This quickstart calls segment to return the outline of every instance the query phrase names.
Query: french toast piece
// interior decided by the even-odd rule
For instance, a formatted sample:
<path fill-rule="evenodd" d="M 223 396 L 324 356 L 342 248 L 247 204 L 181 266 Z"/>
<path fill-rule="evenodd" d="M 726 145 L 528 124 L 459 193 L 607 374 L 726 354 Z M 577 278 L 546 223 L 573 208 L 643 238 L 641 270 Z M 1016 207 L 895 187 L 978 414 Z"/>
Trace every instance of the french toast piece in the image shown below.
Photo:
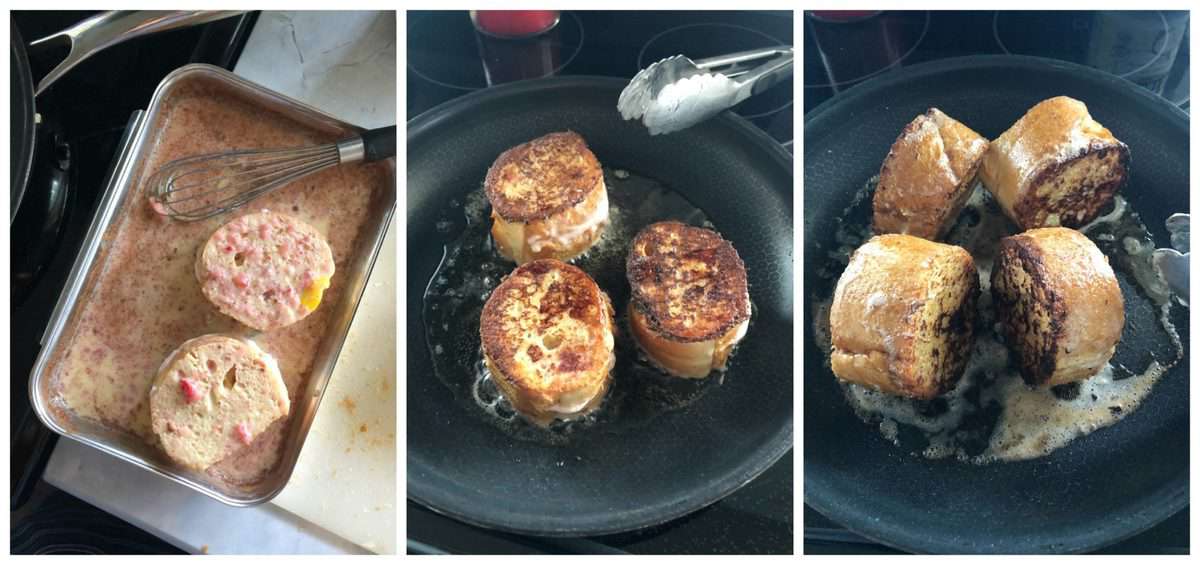
<path fill-rule="evenodd" d="M 981 161 L 989 144 L 982 136 L 935 108 L 931 108 L 907 125 L 893 144 L 880 169 L 879 181 L 873 199 L 875 233 L 902 233 L 937 241 L 952 227 L 971 193 Z"/>
<path fill-rule="evenodd" d="M 751 315 L 745 267 L 733 246 L 714 231 L 671 221 L 653 224 L 643 229 L 634 239 L 627 260 L 627 276 L 632 289 L 630 320 L 632 334 L 640 347 L 653 362 L 673 375 L 688 378 L 704 378 L 713 370 L 723 368 L 732 349 L 745 335 Z"/>
<path fill-rule="evenodd" d="M 608 222 L 608 198 L 601 166 L 580 135 L 572 132 L 561 132 L 546 135 L 510 149 L 501 154 L 490 168 L 485 181 L 485 193 L 492 207 L 492 234 L 498 250 L 504 256 L 521 264 L 537 259 L 552 258 L 566 261 L 581 255 L 600 239 Z"/>
<path fill-rule="evenodd" d="M 954 388 L 964 371 L 973 342 L 976 305 L 980 291 L 978 274 L 970 254 L 962 248 L 906 235 L 890 234 L 874 237 L 856 250 L 837 284 L 830 312 L 830 326 L 832 342 L 831 367 L 838 378 L 895 395 L 921 399 L 931 399 Z"/>
<path fill-rule="evenodd" d="M 188 340 L 172 353 L 163 363 L 151 387 L 149 395 L 151 426 L 168 456 L 183 466 L 197 470 L 203 470 L 252 443 L 254 437 L 266 430 L 273 422 L 287 415 L 290 409 L 288 392 L 275 360 L 252 342 L 211 334 Z"/>
<path fill-rule="evenodd" d="M 194 270 L 204 295 L 221 312 L 256 330 L 268 331 L 295 323 L 312 313 L 318 306 L 335 272 L 335 263 L 332 252 L 323 235 L 315 228 L 293 217 L 264 210 L 243 215 L 218 228 L 198 253 Z"/>
<path fill-rule="evenodd" d="M 487 300 L 480 318 L 480 332 L 485 362 L 500 390 L 518 412 L 534 423 L 545 426 L 557 419 L 571 419 L 586 415 L 601 404 L 610 382 L 610 372 L 614 365 L 613 309 L 607 296 L 588 275 L 578 268 L 554 259 L 539 259 L 520 266 L 505 278 Z"/>
<path fill-rule="evenodd" d="M 1078 228 L 1093 220 L 1127 181 L 1130 157 L 1128 147 L 1092 118 L 1083 102 L 1060 95 L 1038 103 L 990 145 L 980 170 L 980 178 L 1008 216 L 1022 229 L 1059 226 Z"/>
<path fill-rule="evenodd" d="M 1066 228 L 1042 228 L 1003 238 L 991 276 L 996 318 L 1002 325 L 1005 339 L 1018 358 L 1022 377 L 1028 384 L 1052 386 L 1088 378 L 1096 374 L 1113 355 L 1124 325 L 1124 308 L 1121 290 L 1107 259 L 1091 240 L 1078 231 Z"/>

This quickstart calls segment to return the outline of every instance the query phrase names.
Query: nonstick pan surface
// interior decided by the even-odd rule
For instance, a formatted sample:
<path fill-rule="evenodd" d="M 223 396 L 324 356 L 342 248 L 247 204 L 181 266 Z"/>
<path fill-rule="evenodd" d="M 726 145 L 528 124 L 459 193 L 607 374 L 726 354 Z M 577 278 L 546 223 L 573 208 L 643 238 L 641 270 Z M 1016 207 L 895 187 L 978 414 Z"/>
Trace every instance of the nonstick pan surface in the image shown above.
<path fill-rule="evenodd" d="M 407 143 L 408 357 L 407 481 L 409 498 L 440 512 L 477 525 L 521 533 L 558 536 L 612 533 L 659 524 L 715 502 L 753 479 L 790 449 L 792 437 L 792 172 L 790 155 L 766 135 L 729 113 L 682 132 L 652 138 L 640 124 L 621 120 L 615 105 L 625 80 L 587 77 L 558 77 L 491 88 L 441 105 L 409 122 Z M 465 409 L 435 375 L 422 310 L 424 293 L 453 235 L 437 229 L 448 208 L 479 189 L 488 167 L 503 150 L 550 132 L 570 129 L 581 134 L 605 167 L 618 167 L 663 183 L 703 211 L 721 234 L 732 242 L 746 264 L 755 312 L 748 334 L 733 357 L 723 383 L 683 409 L 661 413 L 643 426 L 593 426 L 571 437 L 565 446 L 516 439 Z M 620 312 L 629 292 L 626 284 L 611 284 L 605 288 Z M 464 334 L 478 336 L 478 319 L 456 323 Z"/>
<path fill-rule="evenodd" d="M 16 214 L 24 195 L 32 165 L 36 133 L 34 88 L 26 46 L 14 20 L 10 19 L 10 213 L 10 222 L 15 220 Z"/>
<path fill-rule="evenodd" d="M 1138 410 L 1116 424 L 1092 433 L 1045 457 L 1027 461 L 979 466 L 952 460 L 928 460 L 892 445 L 853 414 L 827 365 L 825 356 L 809 330 L 804 343 L 805 502 L 826 516 L 867 537 L 903 549 L 920 552 L 983 553 L 1080 552 L 1102 547 L 1144 530 L 1183 508 L 1188 503 L 1188 362 L 1185 345 L 1184 359 L 1163 377 Z M 1163 221 L 1172 213 L 1188 211 L 1188 117 L 1176 107 L 1125 81 L 1085 67 L 1030 57 L 985 56 L 955 59 L 914 66 L 858 86 L 814 109 L 806 118 L 804 196 L 805 293 L 809 297 L 828 292 L 829 280 L 817 273 L 821 258 L 834 248 L 835 221 L 878 168 L 904 124 L 930 107 L 937 107 L 992 140 L 1038 101 L 1061 94 L 1084 100 L 1093 116 L 1131 147 L 1132 177 L 1122 193 L 1155 237 L 1157 247 L 1170 247 Z M 1179 308 L 1179 334 L 1187 344 L 1186 309 Z M 805 297 L 805 328 L 813 328 L 812 300 Z M 1151 349 L 1158 344 L 1138 342 L 1122 346 Z M 1127 324 L 1125 336 L 1137 335 Z"/>

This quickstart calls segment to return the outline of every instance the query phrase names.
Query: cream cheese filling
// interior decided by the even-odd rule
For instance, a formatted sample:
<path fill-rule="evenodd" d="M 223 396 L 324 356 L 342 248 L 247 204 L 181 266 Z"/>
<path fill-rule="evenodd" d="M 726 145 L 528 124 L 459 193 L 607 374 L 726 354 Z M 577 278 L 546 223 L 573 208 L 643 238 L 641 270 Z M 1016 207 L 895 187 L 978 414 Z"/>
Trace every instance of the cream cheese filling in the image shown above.
<path fill-rule="evenodd" d="M 562 226 L 563 222 L 547 221 L 547 233 L 530 235 L 528 241 L 529 248 L 532 252 L 537 253 L 550 246 L 567 247 L 584 235 L 606 223 L 609 217 L 609 203 L 607 195 L 607 190 L 602 181 L 601 186 L 601 193 L 597 203 L 593 210 L 580 222 Z M 585 199 L 581 204 L 587 203 Z"/>

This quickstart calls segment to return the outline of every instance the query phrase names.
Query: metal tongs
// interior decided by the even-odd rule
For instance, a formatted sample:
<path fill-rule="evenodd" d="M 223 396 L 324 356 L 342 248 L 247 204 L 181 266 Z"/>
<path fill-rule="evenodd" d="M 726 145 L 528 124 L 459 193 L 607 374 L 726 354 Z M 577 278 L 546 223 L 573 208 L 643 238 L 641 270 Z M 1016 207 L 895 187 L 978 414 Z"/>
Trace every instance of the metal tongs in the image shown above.
<path fill-rule="evenodd" d="M 1152 254 L 1153 265 L 1159 276 L 1177 296 L 1183 305 L 1187 306 L 1190 299 L 1189 284 L 1189 258 L 1190 218 L 1189 214 L 1176 213 L 1170 216 L 1166 221 L 1166 226 L 1170 235 L 1172 248 L 1162 248 L 1154 250 Z"/>
<path fill-rule="evenodd" d="M 618 98 L 618 109 L 624 119 L 641 119 L 652 135 L 679 131 L 705 120 L 771 87 L 793 74 L 793 48 L 789 46 L 777 46 L 746 51 L 694 61 L 682 55 L 672 56 L 654 63 L 637 73 Z"/>

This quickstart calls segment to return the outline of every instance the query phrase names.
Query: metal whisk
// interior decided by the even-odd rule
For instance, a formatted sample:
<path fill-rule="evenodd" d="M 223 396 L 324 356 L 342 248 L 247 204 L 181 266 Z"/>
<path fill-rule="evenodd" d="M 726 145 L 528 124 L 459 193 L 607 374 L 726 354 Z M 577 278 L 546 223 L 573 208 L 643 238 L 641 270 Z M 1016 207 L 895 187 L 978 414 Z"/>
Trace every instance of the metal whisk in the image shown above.
<path fill-rule="evenodd" d="M 332 166 L 361 161 L 370 162 L 396 156 L 396 126 L 367 130 L 362 135 L 322 146 L 263 150 L 245 150 L 189 157 L 169 162 L 152 174 L 148 181 L 152 206 L 160 214 L 184 221 L 202 220 L 239 207 L 279 187 Z"/>

